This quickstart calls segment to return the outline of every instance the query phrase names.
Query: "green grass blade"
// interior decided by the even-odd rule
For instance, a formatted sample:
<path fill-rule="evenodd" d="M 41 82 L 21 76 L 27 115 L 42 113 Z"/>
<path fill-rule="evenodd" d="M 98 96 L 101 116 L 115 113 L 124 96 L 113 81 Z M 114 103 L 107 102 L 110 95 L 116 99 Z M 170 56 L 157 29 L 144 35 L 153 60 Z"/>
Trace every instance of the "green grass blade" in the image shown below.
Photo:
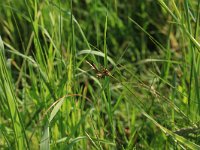
<path fill-rule="evenodd" d="M 171 136 L 177 140 L 179 142 L 187 147 L 191 149 L 198 150 L 196 149 L 200 149 L 200 145 L 198 145 L 192 142 L 187 139 L 186 139 L 183 137 L 174 133 L 168 129 L 164 127 L 155 120 L 145 112 L 143 112 L 144 117 L 145 116 L 150 120 L 158 127 L 166 134 L 170 135 Z"/>
<path fill-rule="evenodd" d="M 4 97 L 1 98 L 4 99 L 5 97 L 6 105 L 8 105 L 9 110 L 11 119 L 12 121 L 15 138 L 15 146 L 13 146 L 17 149 L 23 149 L 28 148 L 26 144 L 26 135 L 24 130 L 22 120 L 21 122 L 20 114 L 18 110 L 17 100 L 16 96 L 14 92 L 13 85 L 11 81 L 11 77 L 7 70 L 5 57 L 4 54 L 4 46 L 2 40 L 0 36 L 0 82 L 1 80 L 0 84 L 2 91 L 3 89 Z"/>
<path fill-rule="evenodd" d="M 50 150 L 50 139 L 49 128 L 49 124 L 47 124 L 44 129 L 43 135 L 41 139 L 40 148 L 40 150 Z"/>

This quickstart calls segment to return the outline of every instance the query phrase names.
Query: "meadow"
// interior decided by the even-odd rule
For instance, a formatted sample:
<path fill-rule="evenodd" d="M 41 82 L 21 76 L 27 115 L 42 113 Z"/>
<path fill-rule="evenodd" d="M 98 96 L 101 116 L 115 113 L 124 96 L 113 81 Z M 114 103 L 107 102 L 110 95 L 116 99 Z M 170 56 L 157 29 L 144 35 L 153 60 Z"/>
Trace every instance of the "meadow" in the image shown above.
<path fill-rule="evenodd" d="M 0 137 L 0 149 L 37 150 L 57 150 L 67 149 L 82 150 L 98 150 L 167 149 L 200 149 L 200 38 L 199 33 L 200 1 L 194 0 L 126 0 L 122 1 L 116 0 L 67 0 L 0 0 Z"/>

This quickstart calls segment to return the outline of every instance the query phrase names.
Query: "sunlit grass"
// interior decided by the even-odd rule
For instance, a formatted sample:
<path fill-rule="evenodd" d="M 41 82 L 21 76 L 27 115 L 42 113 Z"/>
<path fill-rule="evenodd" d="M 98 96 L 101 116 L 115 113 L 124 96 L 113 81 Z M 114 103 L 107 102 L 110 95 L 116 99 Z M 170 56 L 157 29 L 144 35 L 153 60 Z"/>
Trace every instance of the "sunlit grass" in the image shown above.
<path fill-rule="evenodd" d="M 199 115 L 200 111 L 200 89 L 199 84 L 200 80 L 199 37 L 199 14 L 200 6 L 198 1 L 165 1 L 161 0 L 153 1 L 128 1 L 124 2 L 116 1 L 66 1 L 31 1 L 27 0 L 21 1 L 6 1 L 0 5 L 0 26 L 1 30 L 0 35 L 0 74 L 0 148 L 7 149 L 125 149 L 200 149 Z M 95 69 L 90 63 L 96 66 Z"/>

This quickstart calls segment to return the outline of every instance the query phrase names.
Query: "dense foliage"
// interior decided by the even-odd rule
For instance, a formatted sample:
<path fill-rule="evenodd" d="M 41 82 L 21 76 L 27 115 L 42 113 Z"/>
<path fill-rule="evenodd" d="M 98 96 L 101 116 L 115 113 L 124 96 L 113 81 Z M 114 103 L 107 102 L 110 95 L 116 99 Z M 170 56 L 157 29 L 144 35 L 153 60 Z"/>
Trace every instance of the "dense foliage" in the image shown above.
<path fill-rule="evenodd" d="M 194 0 L 126 0 L 122 1 L 116 0 L 109 0 L 105 1 L 99 0 L 73 0 L 69 1 L 59 0 L 1 0 L 0 7 L 0 116 L 0 148 L 7 149 L 109 149 L 200 149 L 200 60 L 199 27 L 200 1 Z"/>

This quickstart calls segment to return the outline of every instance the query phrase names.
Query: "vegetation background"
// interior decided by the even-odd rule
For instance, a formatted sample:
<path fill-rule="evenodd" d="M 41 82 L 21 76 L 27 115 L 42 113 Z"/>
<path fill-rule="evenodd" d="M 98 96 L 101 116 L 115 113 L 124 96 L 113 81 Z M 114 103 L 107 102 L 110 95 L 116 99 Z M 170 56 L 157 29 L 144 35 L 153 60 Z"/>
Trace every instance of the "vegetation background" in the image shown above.
<path fill-rule="evenodd" d="M 0 113 L 0 149 L 80 149 L 200 149 L 200 60 L 199 27 L 200 1 L 196 0 L 126 0 L 122 1 L 116 0 L 86 0 L 82 1 L 74 0 L 0 0 Z"/>

